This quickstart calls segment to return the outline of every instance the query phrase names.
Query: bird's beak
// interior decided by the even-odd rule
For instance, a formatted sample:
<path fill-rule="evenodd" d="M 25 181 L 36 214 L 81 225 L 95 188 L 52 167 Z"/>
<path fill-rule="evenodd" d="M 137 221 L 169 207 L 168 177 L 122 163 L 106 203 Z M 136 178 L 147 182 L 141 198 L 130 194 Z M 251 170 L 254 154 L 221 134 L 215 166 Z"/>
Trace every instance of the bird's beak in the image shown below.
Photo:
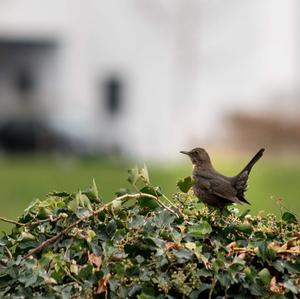
<path fill-rule="evenodd" d="M 180 153 L 187 155 L 189 155 L 189 152 L 187 151 L 180 151 Z"/>

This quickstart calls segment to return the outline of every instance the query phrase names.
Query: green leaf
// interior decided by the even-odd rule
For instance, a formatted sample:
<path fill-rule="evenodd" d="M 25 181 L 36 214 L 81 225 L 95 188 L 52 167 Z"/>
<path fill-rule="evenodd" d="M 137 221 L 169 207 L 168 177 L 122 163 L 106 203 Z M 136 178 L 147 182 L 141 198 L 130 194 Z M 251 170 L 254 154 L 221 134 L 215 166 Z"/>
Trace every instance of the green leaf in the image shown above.
<path fill-rule="evenodd" d="M 255 243 L 259 250 L 257 254 L 257 256 L 261 257 L 263 262 L 266 260 L 267 252 L 267 242 L 265 241 L 259 241 L 255 242 Z"/>
<path fill-rule="evenodd" d="M 86 195 L 81 193 L 82 192 L 80 192 L 76 194 L 75 198 L 79 206 L 89 208 L 87 209 L 92 210 L 92 208 L 91 203 L 89 199 Z"/>
<path fill-rule="evenodd" d="M 64 192 L 54 191 L 52 192 L 51 192 L 47 195 L 51 196 L 60 197 L 69 197 L 70 195 L 69 193 L 62 191 Z"/>
<path fill-rule="evenodd" d="M 299 294 L 299 289 L 295 283 L 290 279 L 284 283 L 284 287 L 289 290 L 293 293 L 295 294 Z"/>
<path fill-rule="evenodd" d="M 160 212 L 155 218 L 155 222 L 158 227 L 162 227 L 169 226 L 172 222 L 173 224 L 174 219 L 175 219 L 173 215 L 169 212 L 164 210 L 165 211 Z"/>
<path fill-rule="evenodd" d="M 239 217 L 239 218 L 242 222 L 245 218 L 245 216 L 247 216 L 249 214 L 250 210 L 251 209 L 247 209 L 243 212 L 242 213 Z"/>
<path fill-rule="evenodd" d="M 295 262 L 288 261 L 284 261 L 283 264 L 284 267 L 291 273 L 296 273 L 300 274 L 300 256 L 298 256 Z"/>
<path fill-rule="evenodd" d="M 141 207 L 145 207 L 151 209 L 149 210 L 154 210 L 160 207 L 160 206 L 155 199 L 152 199 L 148 197 L 143 197 L 138 200 Z M 160 196 L 161 194 L 160 190 L 155 188 L 151 186 L 144 186 L 139 192 L 149 194 L 155 196 Z"/>
<path fill-rule="evenodd" d="M 129 175 L 128 180 L 129 183 L 133 185 L 137 185 L 136 184 L 140 177 L 139 172 L 139 170 L 137 166 L 135 166 L 135 167 L 129 170 L 128 171 Z"/>
<path fill-rule="evenodd" d="M 89 278 L 93 273 L 93 266 L 90 264 L 87 265 L 80 270 L 78 276 L 79 279 L 85 280 L 89 279 Z"/>
<path fill-rule="evenodd" d="M 50 216 L 53 215 L 52 211 L 50 209 L 46 208 L 41 208 L 38 213 L 37 216 L 38 219 L 41 220 L 46 219 Z"/>
<path fill-rule="evenodd" d="M 122 200 L 118 199 L 114 199 L 111 203 L 111 210 L 112 208 L 113 212 L 117 212 L 121 209 L 122 205 Z"/>
<path fill-rule="evenodd" d="M 110 236 L 112 236 L 115 232 L 117 228 L 117 226 L 115 220 L 112 220 L 107 224 L 106 229 L 106 233 Z"/>
<path fill-rule="evenodd" d="M 77 200 L 74 198 L 74 199 L 70 201 L 67 205 L 69 211 L 75 212 L 77 209 L 79 205 Z"/>
<path fill-rule="evenodd" d="M 132 219 L 128 224 L 128 228 L 136 228 L 144 224 L 145 218 L 144 216 L 140 215 L 135 215 L 135 217 L 134 215 Z"/>
<path fill-rule="evenodd" d="M 38 278 L 37 273 L 35 273 L 31 271 L 27 271 L 23 273 L 22 273 L 19 278 L 18 280 L 22 283 L 26 284 L 25 285 L 25 287 L 28 287 L 36 283 L 37 279 Z"/>
<path fill-rule="evenodd" d="M 75 213 L 77 214 L 75 215 L 79 218 L 85 217 L 91 214 L 91 211 L 90 213 L 89 209 L 81 207 L 78 207 Z"/>
<path fill-rule="evenodd" d="M 147 184 L 150 184 L 150 181 L 147 167 L 144 163 L 144 167 L 140 170 L 140 177 L 143 182 Z"/>
<path fill-rule="evenodd" d="M 101 202 L 101 198 L 100 200 L 98 189 L 95 181 L 93 178 L 92 185 L 87 191 L 81 192 L 88 197 L 91 202 L 95 202 L 99 203 Z"/>
<path fill-rule="evenodd" d="M 176 185 L 177 185 L 180 190 L 185 193 L 187 193 L 192 186 L 193 186 L 194 182 L 191 176 L 187 177 L 178 181 Z"/>
<path fill-rule="evenodd" d="M 284 214 L 282 216 L 282 220 L 288 223 L 297 223 L 297 219 L 295 215 L 289 212 L 284 212 Z"/>
<path fill-rule="evenodd" d="M 201 236 L 206 234 L 210 234 L 212 232 L 212 228 L 210 224 L 208 222 L 204 221 L 203 221 L 198 224 L 191 226 L 188 230 L 188 234 L 194 236 Z"/>
<path fill-rule="evenodd" d="M 252 225 L 243 223 L 241 224 L 239 224 L 234 227 L 237 229 L 237 230 L 242 232 L 248 235 L 250 235 L 251 234 L 253 230 Z"/>
<path fill-rule="evenodd" d="M 193 259 L 194 255 L 193 252 L 190 251 L 185 249 L 181 249 L 177 250 L 173 250 L 173 254 L 179 259 L 189 260 Z"/>
<path fill-rule="evenodd" d="M 266 287 L 268 286 L 271 280 L 271 275 L 268 269 L 267 268 L 263 268 L 262 270 L 258 272 L 258 276 L 259 278 L 263 283 Z"/>
<path fill-rule="evenodd" d="M 34 240 L 37 238 L 35 236 L 28 232 L 22 232 L 19 239 L 20 241 L 25 240 L 23 241 Z"/>

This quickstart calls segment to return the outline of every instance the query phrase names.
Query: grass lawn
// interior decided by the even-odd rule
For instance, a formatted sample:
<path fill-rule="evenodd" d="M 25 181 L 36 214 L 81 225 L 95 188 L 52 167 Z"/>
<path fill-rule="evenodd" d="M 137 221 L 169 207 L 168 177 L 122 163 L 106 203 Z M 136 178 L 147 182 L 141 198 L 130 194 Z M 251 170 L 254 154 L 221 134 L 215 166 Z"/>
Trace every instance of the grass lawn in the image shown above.
<path fill-rule="evenodd" d="M 102 197 L 107 201 L 114 197 L 114 192 L 123 187 L 128 187 L 127 178 L 127 169 L 132 167 L 134 163 L 117 162 L 111 159 L 95 158 L 81 158 L 54 156 L 1 156 L 0 161 L 0 216 L 12 219 L 16 219 L 33 198 L 42 198 L 49 192 L 54 190 L 71 192 L 89 187 L 93 178 L 95 179 Z M 300 161 L 277 161 L 264 158 L 255 166 L 251 175 L 247 197 L 251 203 L 250 207 L 253 213 L 263 210 L 279 214 L 279 208 L 275 201 L 279 198 L 283 199 L 283 204 L 291 211 L 300 214 Z M 166 194 L 170 195 L 176 191 L 176 181 L 191 174 L 191 165 L 187 159 L 183 159 L 181 164 L 167 165 L 156 165 L 148 164 L 148 168 L 153 184 L 159 185 Z M 215 164 L 216 168 L 228 175 L 232 175 L 239 171 L 249 157 L 235 159 L 217 160 Z M 0 221 L 0 231 L 9 229 L 11 225 Z"/>

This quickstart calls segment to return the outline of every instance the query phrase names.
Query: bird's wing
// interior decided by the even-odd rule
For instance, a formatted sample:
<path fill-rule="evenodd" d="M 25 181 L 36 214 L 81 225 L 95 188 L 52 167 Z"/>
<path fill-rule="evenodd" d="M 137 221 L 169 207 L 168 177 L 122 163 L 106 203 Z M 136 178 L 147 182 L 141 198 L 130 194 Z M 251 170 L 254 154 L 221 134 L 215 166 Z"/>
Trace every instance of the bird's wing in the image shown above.
<path fill-rule="evenodd" d="M 247 171 L 248 170 L 244 171 L 238 175 L 235 181 L 235 187 L 237 191 L 238 196 L 244 196 L 244 193 L 247 189 L 247 184 L 249 172 Z"/>
<path fill-rule="evenodd" d="M 196 176 L 196 183 L 198 183 L 201 188 L 205 189 L 210 193 L 233 202 L 240 203 L 240 201 L 237 197 L 237 192 L 235 188 L 231 185 L 230 181 L 229 181 L 222 177 L 216 177 L 209 175 L 202 175 L 200 176 Z"/>

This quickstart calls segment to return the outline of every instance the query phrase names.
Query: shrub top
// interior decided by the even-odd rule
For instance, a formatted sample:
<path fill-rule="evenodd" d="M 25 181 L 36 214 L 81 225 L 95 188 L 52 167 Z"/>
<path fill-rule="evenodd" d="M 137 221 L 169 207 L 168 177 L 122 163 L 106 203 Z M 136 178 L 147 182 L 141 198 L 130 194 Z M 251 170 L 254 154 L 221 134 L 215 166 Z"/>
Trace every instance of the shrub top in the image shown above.
<path fill-rule="evenodd" d="M 103 204 L 95 183 L 89 190 L 71 194 L 63 192 L 52 192 L 43 200 L 34 200 L 16 222 L 12 232 L 0 239 L 0 298 L 137 298 L 141 299 L 164 298 L 299 298 L 300 280 L 300 226 L 297 217 L 289 212 L 284 212 L 280 219 L 271 214 L 254 216 L 249 215 L 248 211 L 241 213 L 234 207 L 223 213 L 203 207 L 189 190 L 193 180 L 187 178 L 178 182 L 178 192 L 171 201 L 163 194 L 160 188 L 151 185 L 146 167 L 140 170 L 135 167 L 128 175 L 133 190 L 120 190 L 111 202 Z"/>

